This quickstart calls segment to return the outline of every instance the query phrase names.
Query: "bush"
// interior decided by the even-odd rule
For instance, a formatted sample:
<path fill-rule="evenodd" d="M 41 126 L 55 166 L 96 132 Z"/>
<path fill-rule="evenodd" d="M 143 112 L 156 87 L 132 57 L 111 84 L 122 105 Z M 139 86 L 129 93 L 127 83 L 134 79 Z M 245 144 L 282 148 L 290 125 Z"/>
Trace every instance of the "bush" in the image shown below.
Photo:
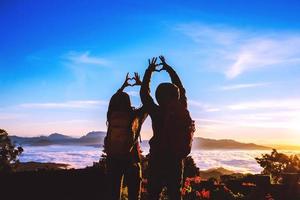
<path fill-rule="evenodd" d="M 22 147 L 18 147 L 16 148 L 12 143 L 9 137 L 8 138 L 8 134 L 4 129 L 0 129 L 0 172 L 4 172 L 11 171 L 14 163 L 18 162 L 18 156 L 23 152 L 23 148 Z"/>
<path fill-rule="evenodd" d="M 197 168 L 195 161 L 194 163 L 194 159 L 190 156 L 188 156 L 188 157 L 184 159 L 184 171 L 183 176 L 184 178 L 189 177 L 193 177 L 198 176 L 200 175 L 200 171 L 198 167 Z"/>
<path fill-rule="evenodd" d="M 181 192 L 183 199 L 184 200 L 212 200 L 210 199 L 217 200 L 241 200 L 246 199 L 244 195 L 240 193 L 235 194 L 229 189 L 224 185 L 220 184 L 217 183 L 215 179 L 206 180 L 202 180 L 200 176 L 197 176 L 193 177 L 187 177 L 184 182 L 182 189 L 181 187 Z"/>
<path fill-rule="evenodd" d="M 285 154 L 277 152 L 277 151 L 278 150 L 274 149 L 273 150 L 270 154 L 263 154 L 261 158 L 255 158 L 256 160 L 260 165 L 263 169 L 262 174 L 270 175 L 274 183 L 281 183 L 282 181 L 282 175 L 285 173 L 300 173 L 300 159 L 296 156 L 298 155 L 291 155 L 289 156 Z"/>

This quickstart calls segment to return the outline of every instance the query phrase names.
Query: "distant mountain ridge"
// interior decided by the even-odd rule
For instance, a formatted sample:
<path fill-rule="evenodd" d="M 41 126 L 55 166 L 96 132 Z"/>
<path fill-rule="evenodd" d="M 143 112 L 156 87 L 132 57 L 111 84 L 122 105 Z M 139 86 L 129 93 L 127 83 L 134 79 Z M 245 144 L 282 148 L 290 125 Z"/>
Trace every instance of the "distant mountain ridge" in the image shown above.
<path fill-rule="evenodd" d="M 20 145 L 38 146 L 57 145 L 70 145 L 91 146 L 103 146 L 103 143 L 106 132 L 100 131 L 92 131 L 94 132 L 90 132 L 83 136 L 79 138 L 75 138 L 61 134 L 57 133 L 53 133 L 48 136 L 31 137 L 27 137 L 11 136 L 10 137 L 13 142 Z"/>
<path fill-rule="evenodd" d="M 57 133 L 53 133 L 48 136 L 30 137 L 9 136 L 14 143 L 21 145 L 34 146 L 61 145 L 72 145 L 89 146 L 102 147 L 104 143 L 104 137 L 106 136 L 106 132 L 102 131 L 92 131 L 83 136 L 79 138 L 75 138 L 61 134 Z M 232 149 L 255 150 L 269 150 L 272 148 L 252 143 L 244 143 L 229 139 L 224 139 L 218 140 L 199 137 L 193 137 L 193 149 L 205 149 L 209 150 L 218 149 Z M 146 139 L 141 145 L 146 148 L 149 147 L 148 141 Z"/>
<path fill-rule="evenodd" d="M 254 150 L 268 150 L 273 149 L 270 147 L 259 145 L 252 143 L 246 143 L 238 142 L 234 140 L 230 139 L 220 139 L 220 140 L 197 137 L 194 137 L 193 140 L 193 149 L 235 149 Z"/>
<path fill-rule="evenodd" d="M 72 137 L 57 133 L 53 133 L 49 135 L 48 138 L 52 140 L 60 140 L 71 139 Z"/>

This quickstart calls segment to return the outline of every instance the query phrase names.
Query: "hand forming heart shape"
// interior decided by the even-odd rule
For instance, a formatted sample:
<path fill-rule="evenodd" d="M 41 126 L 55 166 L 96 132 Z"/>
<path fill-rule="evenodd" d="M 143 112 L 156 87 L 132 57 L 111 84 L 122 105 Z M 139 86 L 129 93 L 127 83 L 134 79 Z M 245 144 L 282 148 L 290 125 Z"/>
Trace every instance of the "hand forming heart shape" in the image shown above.
<path fill-rule="evenodd" d="M 161 63 L 156 65 L 158 66 L 162 65 L 163 66 L 159 69 L 155 69 L 154 71 L 159 72 L 165 70 L 165 68 L 163 64 L 164 63 Z"/>
<path fill-rule="evenodd" d="M 134 77 L 130 78 L 127 80 L 128 85 L 131 86 L 135 86 L 136 85 L 136 81 Z"/>
<path fill-rule="evenodd" d="M 123 85 L 123 87 L 130 86 L 132 86 L 141 85 L 142 83 L 140 79 L 140 78 L 139 74 L 135 72 L 134 75 L 134 77 L 130 78 L 129 75 L 129 73 L 127 73 L 125 81 Z"/>

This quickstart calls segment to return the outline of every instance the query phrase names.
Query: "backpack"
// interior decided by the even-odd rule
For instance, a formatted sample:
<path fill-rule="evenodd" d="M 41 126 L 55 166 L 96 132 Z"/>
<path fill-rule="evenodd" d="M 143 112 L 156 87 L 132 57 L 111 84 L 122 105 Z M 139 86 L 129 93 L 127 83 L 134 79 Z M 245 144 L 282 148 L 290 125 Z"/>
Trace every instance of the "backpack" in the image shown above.
<path fill-rule="evenodd" d="M 105 141 L 105 150 L 108 156 L 110 156 L 118 158 L 126 158 L 130 153 L 133 147 L 136 140 L 136 136 L 138 128 L 138 119 L 132 119 L 132 117 L 130 113 L 122 112 L 112 112 L 108 126 L 108 128 L 107 135 Z"/>
<path fill-rule="evenodd" d="M 191 119 L 190 114 L 186 107 L 180 103 L 176 102 L 167 106 L 166 111 L 164 117 L 163 134 L 165 134 L 165 143 L 167 151 L 173 156 L 181 159 L 186 157 L 191 151 L 192 144 L 192 140 L 195 130 L 195 122 Z"/>

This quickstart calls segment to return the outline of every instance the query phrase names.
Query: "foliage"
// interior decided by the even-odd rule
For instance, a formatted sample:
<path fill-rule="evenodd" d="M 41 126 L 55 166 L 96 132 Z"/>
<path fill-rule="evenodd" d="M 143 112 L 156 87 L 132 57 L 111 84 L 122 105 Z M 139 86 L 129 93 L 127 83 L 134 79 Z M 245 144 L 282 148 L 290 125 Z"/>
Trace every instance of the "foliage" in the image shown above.
<path fill-rule="evenodd" d="M 4 171 L 4 172 L 12 170 L 12 167 L 14 163 L 18 162 L 18 156 L 23 152 L 23 148 L 22 147 L 18 147 L 16 148 L 12 143 L 9 137 L 8 138 L 8 134 L 5 130 L 1 129 L 0 130 L 0 171 Z"/>
<path fill-rule="evenodd" d="M 196 176 L 194 177 L 187 177 L 184 182 L 182 189 L 181 187 L 181 191 L 183 198 L 183 200 L 208 200 L 212 199 L 217 200 L 240 200 L 245 198 L 244 195 L 240 194 L 241 193 L 235 194 L 225 186 L 218 183 L 217 183 L 215 179 L 212 179 L 208 181 L 204 180 L 202 180 L 200 176 Z"/>
<path fill-rule="evenodd" d="M 271 177 L 275 183 L 279 183 L 282 181 L 282 177 L 283 173 L 300 173 L 300 159 L 296 156 L 298 155 L 291 155 L 289 156 L 285 154 L 277 152 L 277 151 L 278 150 L 274 149 L 273 150 L 270 154 L 263 154 L 261 158 L 255 158 L 258 163 L 263 169 L 262 174 L 271 175 Z"/>
<path fill-rule="evenodd" d="M 107 155 L 104 153 L 103 153 L 100 158 L 99 161 L 100 162 L 93 162 L 93 166 L 91 167 L 99 169 L 104 172 L 106 172 L 107 169 L 106 162 Z"/>
<path fill-rule="evenodd" d="M 200 172 L 199 168 L 197 167 L 195 161 L 194 163 L 194 159 L 190 156 L 188 156 L 188 157 L 184 159 L 184 171 L 183 176 L 184 178 L 188 177 L 192 177 L 199 176 Z"/>

